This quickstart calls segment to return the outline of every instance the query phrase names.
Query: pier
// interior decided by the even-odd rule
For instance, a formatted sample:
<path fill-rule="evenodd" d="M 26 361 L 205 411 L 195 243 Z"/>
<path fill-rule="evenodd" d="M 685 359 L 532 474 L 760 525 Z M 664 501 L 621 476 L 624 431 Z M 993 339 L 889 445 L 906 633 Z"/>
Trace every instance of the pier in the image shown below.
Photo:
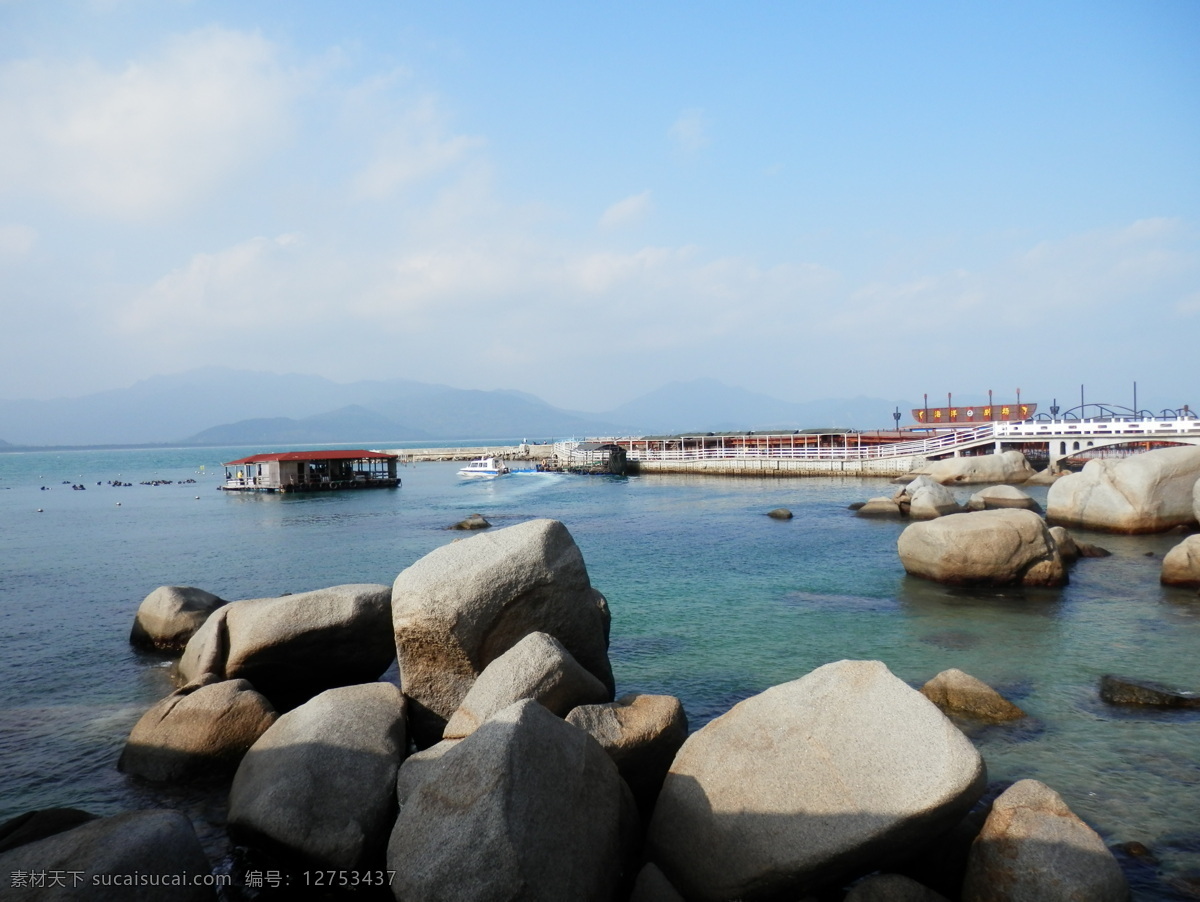
<path fill-rule="evenodd" d="M 1108 448 L 1125 447 L 1130 453 L 1173 444 L 1200 445 L 1200 420 L 1190 413 L 1170 416 L 1097 417 L 1085 419 L 1041 419 L 938 428 L 916 427 L 890 432 L 861 433 L 851 432 L 737 433 L 592 439 L 625 448 L 629 473 L 707 473 L 717 475 L 778 476 L 817 476 L 846 475 L 892 477 L 912 471 L 933 460 L 1014 449 L 1044 454 L 1051 468 L 1058 468 L 1066 459 Z M 555 458 L 566 459 L 575 454 L 579 442 L 561 442 L 555 444 Z"/>

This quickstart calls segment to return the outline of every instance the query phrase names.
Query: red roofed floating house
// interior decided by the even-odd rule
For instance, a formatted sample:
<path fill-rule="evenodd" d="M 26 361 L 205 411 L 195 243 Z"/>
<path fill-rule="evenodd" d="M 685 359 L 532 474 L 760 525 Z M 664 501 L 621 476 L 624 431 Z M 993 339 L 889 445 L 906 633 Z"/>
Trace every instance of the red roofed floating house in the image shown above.
<path fill-rule="evenodd" d="M 258 454 L 225 463 L 226 481 L 220 488 L 227 491 L 273 492 L 301 492 L 369 488 L 393 488 L 402 484 L 397 475 L 397 455 L 365 450 L 325 450 Z"/>

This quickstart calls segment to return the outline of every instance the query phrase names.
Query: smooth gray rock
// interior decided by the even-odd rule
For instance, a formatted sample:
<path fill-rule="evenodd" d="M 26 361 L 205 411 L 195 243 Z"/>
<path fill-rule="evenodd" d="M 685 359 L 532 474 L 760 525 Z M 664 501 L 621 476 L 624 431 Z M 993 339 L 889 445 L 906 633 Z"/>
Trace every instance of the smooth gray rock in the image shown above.
<path fill-rule="evenodd" d="M 873 497 L 864 503 L 856 509 L 856 515 L 866 517 L 900 517 L 902 512 L 899 504 L 893 498 L 885 497 Z"/>
<path fill-rule="evenodd" d="M 214 611 L 227 603 L 221 598 L 198 588 L 173 586 L 161 586 L 149 594 L 139 606 L 130 635 L 130 642 L 136 646 L 172 652 L 181 652 L 190 639 Z"/>
<path fill-rule="evenodd" d="M 919 520 L 927 520 L 960 512 L 961 508 L 951 491 L 928 476 L 920 475 L 911 481 L 893 497 L 900 510 L 912 518 Z"/>
<path fill-rule="evenodd" d="M 1065 476 L 1050 487 L 1047 498 L 1047 518 L 1053 523 L 1128 534 L 1160 532 L 1196 522 L 1197 518 L 1194 508 L 1194 485 L 1200 477 L 1200 447 L 1182 446 L 1147 451 L 1121 459 L 1101 459 L 1089 461 L 1080 473 Z"/>
<path fill-rule="evenodd" d="M 1163 584 L 1186 587 L 1200 587 L 1200 534 L 1187 537 L 1178 545 L 1167 552 L 1163 559 L 1160 579 Z"/>
<path fill-rule="evenodd" d="M 403 688 L 410 701 L 410 727 L 422 747 L 440 740 L 446 721 L 461 704 L 472 684 L 484 668 L 531 632 L 542 631 L 556 638 L 584 668 L 598 678 L 612 694 L 614 683 L 607 653 L 610 616 L 605 598 L 591 586 L 581 552 L 561 522 L 542 519 L 481 533 L 432 551 L 397 576 L 392 591 L 393 626 Z"/>
<path fill-rule="evenodd" d="M 1200 478 L 1198 478 L 1193 487 L 1193 515 L 1194 519 L 1200 522 Z"/>
<path fill-rule="evenodd" d="M 902 564 L 908 574 L 945 583 L 968 585 L 1011 585 L 1060 586 L 1067 582 L 1066 570 L 1057 547 L 1042 519 L 1030 510 L 993 510 L 967 513 L 957 516 L 909 525 L 899 537 L 897 547 Z"/>
<path fill-rule="evenodd" d="M 614 764 L 591 736 L 559 719 L 533 700 L 523 700 L 497 714 L 469 736 L 426 763 L 419 779 L 401 780 L 400 810 L 388 847 L 388 868 L 396 871 L 395 897 L 407 901 L 429 900 L 613 900 L 624 882 L 633 804 Z"/>
<path fill-rule="evenodd" d="M 800 679 L 770 689 L 739 704 L 692 735 L 678 753 L 664 784 L 648 833 L 648 854 L 686 898 L 700 900 L 753 899 L 795 896 L 874 869 L 880 860 L 907 853 L 958 822 L 984 790 L 985 764 L 969 741 L 935 706 L 875 661 L 842 661 L 822 666 Z"/>
<path fill-rule="evenodd" d="M 608 688 L 581 666 L 557 640 L 544 632 L 534 632 L 526 636 L 510 649 L 491 662 L 479 676 L 447 724 L 443 739 L 460 739 L 469 735 L 495 713 L 522 699 L 529 698 L 537 701 L 554 714 L 564 718 L 575 706 L 600 703 L 611 697 Z"/>
<path fill-rule="evenodd" d="M 617 765 L 619 772 L 630 788 L 644 818 L 651 814 L 663 782 L 672 762 L 688 736 L 688 722 L 681 702 L 672 696 L 631 693 L 611 703 L 578 706 L 566 716 L 567 722 L 579 727 L 597 740 Z"/>
<path fill-rule="evenodd" d="M 0 852 L 64 832 L 94 819 L 98 816 L 77 808 L 67 808 L 43 809 L 25 812 L 0 824 Z"/>
<path fill-rule="evenodd" d="M 67 831 L 10 849 L 0 855 L 0 897 L 15 902 L 44 902 L 86 899 L 91 902 L 213 902 L 217 898 L 213 887 L 193 885 L 191 880 L 211 875 L 211 867 L 188 817 L 174 810 L 142 810 L 93 820 Z M 35 872 L 62 872 L 64 886 L 24 887 L 14 885 L 14 874 Z M 132 882 L 153 875 L 164 885 L 138 885 Z M 81 883 L 74 882 L 78 872 Z"/>
<path fill-rule="evenodd" d="M 1073 813 L 1058 794 L 1037 780 L 1020 780 L 997 798 L 978 838 L 972 846 L 962 896 L 963 902 L 1126 902 L 1131 893 L 1119 866 L 1101 838 Z"/>
<path fill-rule="evenodd" d="M 979 720 L 1001 722 L 1022 718 L 1026 713 L 1017 706 L 1005 699 L 991 687 L 982 681 L 960 670 L 952 668 L 941 672 L 923 686 L 919 691 L 945 713 L 961 715 Z"/>
<path fill-rule="evenodd" d="M 189 641 L 177 668 L 183 681 L 192 683 L 207 672 L 221 679 L 246 678 L 281 710 L 295 705 L 328 688 L 375 681 L 387 670 L 396 656 L 391 634 L 390 589 L 385 585 L 351 584 L 292 595 L 232 602 L 218 610 Z"/>
<path fill-rule="evenodd" d="M 652 863 L 647 863 L 638 873 L 629 902 L 686 902 L 670 883 L 660 870 Z"/>
<path fill-rule="evenodd" d="M 330 689 L 279 718 L 246 753 L 231 786 L 228 821 L 232 837 L 324 868 L 358 869 L 378 866 L 396 810 L 395 788 L 398 769 L 406 750 L 403 694 L 393 685 L 381 682 Z"/>
<path fill-rule="evenodd" d="M 793 512 L 786 508 L 777 508 L 768 512 L 767 516 L 774 519 L 785 520 L 789 520 L 793 519 Z"/>
<path fill-rule="evenodd" d="M 1036 474 L 1025 455 L 1015 449 L 995 454 L 957 457 L 930 462 L 916 472 L 926 475 L 942 485 L 991 483 L 1018 484 L 1026 482 Z"/>
<path fill-rule="evenodd" d="M 203 682 L 211 676 L 176 691 L 153 706 L 133 728 L 118 762 L 119 770 L 156 782 L 187 780 L 232 774 L 245 753 L 277 719 L 277 713 L 269 701 L 244 680 Z"/>
<path fill-rule="evenodd" d="M 895 874 L 881 874 L 868 877 L 855 884 L 842 902 L 948 902 L 944 896 L 906 876 Z"/>
<path fill-rule="evenodd" d="M 966 505 L 968 511 L 1000 509 L 1023 509 L 1041 513 L 1043 509 L 1029 494 L 1011 485 L 996 485 L 981 490 L 972 495 Z"/>

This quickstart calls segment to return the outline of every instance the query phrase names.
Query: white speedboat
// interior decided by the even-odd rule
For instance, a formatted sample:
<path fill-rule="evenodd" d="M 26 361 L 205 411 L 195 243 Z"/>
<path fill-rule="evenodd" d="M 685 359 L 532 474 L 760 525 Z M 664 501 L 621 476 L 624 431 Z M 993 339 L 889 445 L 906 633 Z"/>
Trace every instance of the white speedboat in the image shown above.
<path fill-rule="evenodd" d="M 486 457 L 473 460 L 459 470 L 458 475 L 462 477 L 485 478 L 493 478 L 510 473 L 510 469 L 492 457 Z"/>

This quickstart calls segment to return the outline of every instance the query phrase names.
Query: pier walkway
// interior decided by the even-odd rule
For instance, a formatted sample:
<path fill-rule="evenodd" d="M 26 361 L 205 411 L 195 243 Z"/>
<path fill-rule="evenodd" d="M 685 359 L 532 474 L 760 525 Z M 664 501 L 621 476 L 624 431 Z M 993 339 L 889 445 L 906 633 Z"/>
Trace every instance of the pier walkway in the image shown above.
<path fill-rule="evenodd" d="M 988 423 L 933 431 L 919 438 L 904 439 L 899 433 L 744 433 L 658 437 L 618 437 L 595 440 L 622 446 L 634 472 L 700 472 L 748 475 L 838 475 L 892 476 L 910 472 L 928 461 L 967 454 L 1045 448 L 1051 467 L 1067 458 L 1102 448 L 1126 445 L 1144 450 L 1166 443 L 1200 445 L 1200 421 L 1193 415 L 1166 417 L 1113 417 Z M 555 457 L 568 456 L 579 442 L 562 442 L 555 444 Z"/>

